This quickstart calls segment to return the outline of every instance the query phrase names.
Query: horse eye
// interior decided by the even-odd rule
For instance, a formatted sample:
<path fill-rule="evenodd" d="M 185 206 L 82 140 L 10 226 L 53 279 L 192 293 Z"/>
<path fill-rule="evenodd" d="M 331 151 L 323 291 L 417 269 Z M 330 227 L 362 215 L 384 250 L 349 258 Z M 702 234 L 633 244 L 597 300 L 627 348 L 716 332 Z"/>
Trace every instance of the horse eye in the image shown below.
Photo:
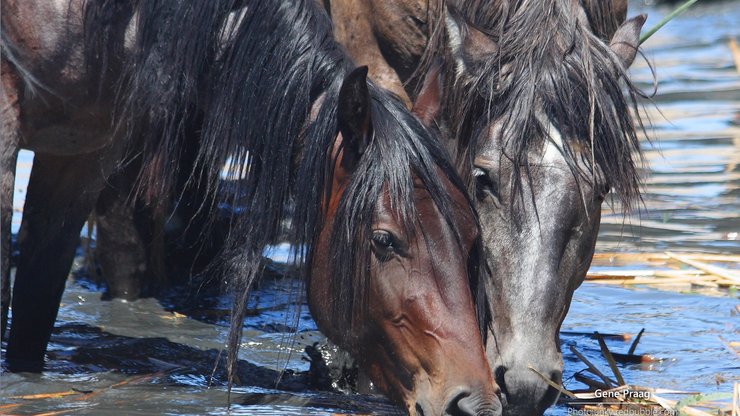
<path fill-rule="evenodd" d="M 399 254 L 397 250 L 397 242 L 392 234 L 383 230 L 378 230 L 373 232 L 371 240 L 372 240 L 372 250 L 377 259 L 382 262 L 390 260 L 394 255 Z"/>
<path fill-rule="evenodd" d="M 494 197 L 498 197 L 498 188 L 494 182 L 491 179 L 487 171 L 479 167 L 475 167 L 473 171 L 473 176 L 476 182 L 476 192 L 479 199 L 482 199 L 486 193 Z"/>
<path fill-rule="evenodd" d="M 394 242 L 393 236 L 389 232 L 380 230 L 381 231 L 374 231 L 372 237 L 372 241 L 375 246 L 387 250 L 393 248 Z"/>

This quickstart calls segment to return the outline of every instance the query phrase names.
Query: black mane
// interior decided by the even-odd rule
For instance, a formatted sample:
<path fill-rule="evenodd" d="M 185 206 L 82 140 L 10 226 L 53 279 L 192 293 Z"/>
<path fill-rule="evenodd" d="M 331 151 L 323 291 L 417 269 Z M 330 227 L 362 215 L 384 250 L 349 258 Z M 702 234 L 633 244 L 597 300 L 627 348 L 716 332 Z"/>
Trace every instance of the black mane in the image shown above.
<path fill-rule="evenodd" d="M 180 157 L 188 139 L 187 129 L 201 130 L 192 182 L 206 185 L 201 189 L 221 202 L 220 177 L 223 164 L 231 158 L 234 175 L 247 166 L 236 190 L 227 194 L 227 203 L 244 207 L 245 214 L 234 216 L 223 254 L 217 261 L 236 295 L 229 346 L 230 363 L 236 358 L 248 290 L 262 268 L 261 257 L 264 247 L 278 237 L 288 203 L 298 207 L 290 223 L 291 241 L 308 264 L 322 221 L 322 199 L 331 184 L 330 153 L 337 135 L 337 105 L 340 85 L 354 66 L 333 40 L 331 20 L 312 0 L 250 1 L 246 9 L 240 8 L 242 1 L 166 1 L 147 0 L 137 2 L 138 33 L 135 48 L 121 92 L 121 118 L 118 126 L 140 133 L 143 139 L 131 138 L 143 160 L 140 194 L 167 195 L 176 181 Z M 331 263 L 335 271 L 333 287 L 339 309 L 334 316 L 351 324 L 351 317 L 367 304 L 366 287 L 369 270 L 369 237 L 376 202 L 385 191 L 408 231 L 420 224 L 413 201 L 413 177 L 421 181 L 444 217 L 459 238 L 453 204 L 439 177 L 440 170 L 465 196 L 464 186 L 448 162 L 441 146 L 397 98 L 371 85 L 373 136 L 343 196 L 335 221 Z M 487 311 L 478 282 L 483 270 L 473 266 L 470 276 L 474 299 L 479 299 L 478 311 Z M 314 121 L 308 121 L 317 102 L 321 104 Z M 478 243 L 472 259 L 482 258 Z M 215 204 L 206 204 L 202 209 L 215 209 Z"/>
<path fill-rule="evenodd" d="M 580 3 L 566 0 L 456 0 L 459 9 L 450 6 L 450 13 L 459 14 L 472 26 L 485 33 L 495 41 L 497 48 L 485 59 L 478 60 L 465 70 L 471 78 L 446 87 L 448 116 L 451 120 L 451 129 L 458 141 L 458 164 L 467 166 L 458 172 L 470 172 L 474 152 L 477 147 L 476 138 L 482 128 L 497 120 L 501 122 L 509 154 L 503 155 L 513 161 L 515 178 L 522 178 L 521 170 L 528 171 L 527 151 L 543 142 L 547 129 L 535 114 L 542 110 L 564 137 L 564 155 L 579 180 L 591 181 L 593 173 L 577 166 L 599 166 L 608 185 L 614 190 L 627 209 L 640 196 L 640 183 L 635 157 L 641 158 L 636 122 L 641 126 L 636 99 L 639 92 L 629 81 L 626 71 L 603 38 L 613 34 L 617 24 L 608 9 L 594 7 L 582 9 Z M 514 187 L 521 189 L 521 183 L 515 180 Z M 583 158 L 585 163 L 578 164 L 577 157 Z"/>

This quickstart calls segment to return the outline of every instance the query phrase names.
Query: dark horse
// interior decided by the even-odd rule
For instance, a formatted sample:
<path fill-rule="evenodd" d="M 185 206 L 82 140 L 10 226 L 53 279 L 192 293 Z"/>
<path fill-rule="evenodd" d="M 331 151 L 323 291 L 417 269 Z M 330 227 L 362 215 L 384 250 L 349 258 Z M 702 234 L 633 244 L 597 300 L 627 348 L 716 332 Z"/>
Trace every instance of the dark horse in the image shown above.
<path fill-rule="evenodd" d="M 379 388 L 413 414 L 500 414 L 497 389 L 488 370 L 478 317 L 485 307 L 481 240 L 474 210 L 439 141 L 394 97 L 366 81 L 367 68 L 353 69 L 353 64 L 333 41 L 330 21 L 312 0 L 191 2 L 107 0 L 21 1 L 2 0 L 3 92 L 2 96 L 3 204 L 10 200 L 16 151 L 20 146 L 36 151 L 19 239 L 21 252 L 13 289 L 12 317 L 6 359 L 11 371 L 42 371 L 45 353 L 81 228 L 113 166 L 136 157 L 141 166 L 136 193 L 152 200 L 171 191 L 191 129 L 201 132 L 190 176 L 213 203 L 226 202 L 243 207 L 249 215 L 235 216 L 216 267 L 229 277 L 228 284 L 236 295 L 228 353 L 232 364 L 236 357 L 248 289 L 260 271 L 262 249 L 278 233 L 286 203 L 297 206 L 290 226 L 298 257 L 305 258 L 309 306 L 320 328 L 330 339 L 351 353 Z M 218 187 L 222 167 L 228 158 L 236 162 L 233 173 L 245 176 L 234 191 L 224 195 Z M 8 240 L 9 204 L 3 206 L 3 244 Z M 3 247 L 3 266 L 7 269 L 7 245 Z M 418 106 L 416 112 L 427 115 L 431 110 Z"/>
<path fill-rule="evenodd" d="M 639 153 L 636 89 L 629 81 L 627 71 L 637 52 L 639 34 L 645 15 L 626 21 L 627 1 L 515 0 L 412 0 L 378 1 L 331 0 L 329 4 L 338 37 L 358 63 L 371 65 L 371 75 L 386 83 L 395 77 L 406 82 L 405 91 L 418 102 L 441 102 L 437 126 L 453 140 L 447 146 L 478 207 L 491 280 L 488 289 L 493 325 L 487 341 L 487 354 L 495 377 L 505 396 L 504 415 L 540 415 L 558 396 L 530 367 L 559 384 L 563 367 L 558 334 L 575 290 L 581 283 L 590 265 L 599 228 L 601 205 L 610 190 L 628 208 L 639 196 L 639 181 L 636 166 Z M 429 59 L 429 50 L 445 56 L 441 65 Z"/>

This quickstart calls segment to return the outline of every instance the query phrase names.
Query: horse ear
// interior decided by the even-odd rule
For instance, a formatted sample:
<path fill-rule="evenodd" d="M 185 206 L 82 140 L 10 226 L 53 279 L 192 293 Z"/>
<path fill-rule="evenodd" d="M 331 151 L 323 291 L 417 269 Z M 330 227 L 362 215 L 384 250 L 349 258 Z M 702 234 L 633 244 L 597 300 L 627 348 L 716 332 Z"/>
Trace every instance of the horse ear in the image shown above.
<path fill-rule="evenodd" d="M 343 153 L 342 166 L 349 171 L 354 169 L 368 145 L 372 136 L 371 107 L 371 100 L 367 82 L 368 66 L 362 66 L 352 71 L 344 80 L 339 92 L 338 103 L 338 128 L 343 140 Z"/>
<path fill-rule="evenodd" d="M 448 47 L 456 64 L 456 71 L 458 76 L 466 72 L 467 67 L 485 60 L 498 51 L 498 45 L 486 34 L 468 24 L 453 11 L 448 9 L 445 19 L 445 26 L 447 37 Z"/>
<path fill-rule="evenodd" d="M 618 56 L 624 68 L 628 68 L 634 61 L 639 45 L 640 32 L 642 27 L 647 19 L 647 15 L 641 14 L 624 22 L 616 31 L 610 42 L 610 47 L 614 53 Z"/>
<path fill-rule="evenodd" d="M 412 109 L 412 113 L 419 118 L 422 123 L 427 127 L 431 126 L 438 115 L 441 105 L 441 99 L 443 87 L 442 64 L 440 60 L 435 60 L 426 75 L 423 84 Z"/>

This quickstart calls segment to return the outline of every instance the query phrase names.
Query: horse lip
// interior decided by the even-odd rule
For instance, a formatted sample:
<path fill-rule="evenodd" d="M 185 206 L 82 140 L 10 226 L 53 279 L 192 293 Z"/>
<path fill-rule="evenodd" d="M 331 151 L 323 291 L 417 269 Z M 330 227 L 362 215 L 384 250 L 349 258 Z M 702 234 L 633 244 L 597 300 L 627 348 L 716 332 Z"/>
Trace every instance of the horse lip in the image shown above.
<path fill-rule="evenodd" d="M 503 414 L 504 404 L 497 396 L 493 396 L 493 400 L 487 403 L 482 404 L 479 409 L 478 414 L 480 416 L 500 416 Z"/>
<path fill-rule="evenodd" d="M 516 407 L 505 407 L 500 415 L 507 416 L 531 416 L 542 415 L 544 412 L 544 410 L 538 412 L 531 408 L 524 406 L 518 406 Z"/>

